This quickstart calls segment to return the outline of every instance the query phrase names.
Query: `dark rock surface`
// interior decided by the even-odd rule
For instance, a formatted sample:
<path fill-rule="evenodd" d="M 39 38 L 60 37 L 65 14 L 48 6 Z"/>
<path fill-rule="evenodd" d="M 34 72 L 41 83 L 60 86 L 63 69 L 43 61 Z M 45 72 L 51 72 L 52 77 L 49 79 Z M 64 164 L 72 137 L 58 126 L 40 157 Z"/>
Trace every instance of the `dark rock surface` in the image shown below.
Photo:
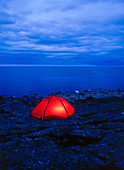
<path fill-rule="evenodd" d="M 109 169 L 124 169 L 124 135 L 124 92 L 119 90 L 115 91 L 107 91 L 93 92 L 87 90 L 78 94 L 69 92 L 68 94 L 59 92 L 58 95 L 68 100 L 73 105 L 76 110 L 76 112 L 72 118 L 68 120 L 62 120 L 44 121 L 28 116 L 32 110 L 44 97 L 29 96 L 17 97 L 0 96 L 0 168 L 5 169 L 56 169 L 60 170 L 67 169 L 73 170 L 78 169 Z"/>

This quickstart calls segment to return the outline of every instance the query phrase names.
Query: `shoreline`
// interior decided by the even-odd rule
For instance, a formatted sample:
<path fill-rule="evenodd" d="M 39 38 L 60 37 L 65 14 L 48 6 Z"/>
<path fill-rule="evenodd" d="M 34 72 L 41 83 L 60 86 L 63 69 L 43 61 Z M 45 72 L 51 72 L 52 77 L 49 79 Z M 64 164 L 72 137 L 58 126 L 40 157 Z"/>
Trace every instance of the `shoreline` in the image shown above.
<path fill-rule="evenodd" d="M 124 97 L 124 90 L 116 89 L 118 90 L 102 90 L 101 88 L 97 90 L 89 90 L 91 89 L 83 90 L 67 91 L 60 90 L 56 92 L 52 92 L 47 95 L 38 95 L 37 93 L 33 93 L 33 91 L 32 91 L 28 94 L 22 95 L 22 96 L 6 95 L 1 95 L 0 93 L 0 97 L 6 97 L 4 98 L 8 97 L 11 98 L 9 97 L 16 98 L 23 98 L 27 97 L 44 98 L 50 96 L 57 96 L 55 95 L 62 97 L 73 99 L 76 99 L 74 100 L 81 98 L 79 99 L 84 99 L 88 97 L 92 97 L 91 96 L 95 99 L 103 98 L 116 97 Z"/>

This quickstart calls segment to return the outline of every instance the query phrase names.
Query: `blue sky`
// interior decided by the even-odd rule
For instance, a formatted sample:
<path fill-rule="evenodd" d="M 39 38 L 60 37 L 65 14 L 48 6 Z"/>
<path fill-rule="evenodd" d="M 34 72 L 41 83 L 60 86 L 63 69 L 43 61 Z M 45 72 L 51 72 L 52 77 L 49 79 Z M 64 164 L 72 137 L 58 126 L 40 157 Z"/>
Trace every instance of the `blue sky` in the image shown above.
<path fill-rule="evenodd" d="M 63 64 L 67 65 L 72 64 L 93 64 L 97 65 L 101 64 L 110 65 L 124 65 L 124 0 L 46 0 L 6 0 L 1 0 L 0 5 L 0 64 Z"/>

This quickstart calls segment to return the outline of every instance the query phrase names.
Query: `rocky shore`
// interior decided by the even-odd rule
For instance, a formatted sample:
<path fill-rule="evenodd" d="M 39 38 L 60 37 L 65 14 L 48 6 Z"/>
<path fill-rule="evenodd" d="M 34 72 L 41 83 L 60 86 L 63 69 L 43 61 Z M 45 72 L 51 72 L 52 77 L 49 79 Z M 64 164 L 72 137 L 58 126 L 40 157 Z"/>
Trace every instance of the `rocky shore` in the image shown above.
<path fill-rule="evenodd" d="M 72 118 L 68 120 L 64 120 L 42 121 L 30 116 L 29 115 L 33 108 L 43 99 L 48 96 L 36 97 L 39 95 L 31 93 L 29 96 L 25 95 L 23 97 L 7 96 L 0 96 L 0 168 L 9 170 L 16 169 L 40 169 L 73 170 L 78 169 L 93 170 L 102 169 L 109 170 L 124 169 L 124 92 L 119 89 L 115 91 L 105 90 L 100 89 L 96 91 L 87 90 L 70 92 L 57 91 L 54 95 L 62 97 L 72 104 L 76 111 Z"/>

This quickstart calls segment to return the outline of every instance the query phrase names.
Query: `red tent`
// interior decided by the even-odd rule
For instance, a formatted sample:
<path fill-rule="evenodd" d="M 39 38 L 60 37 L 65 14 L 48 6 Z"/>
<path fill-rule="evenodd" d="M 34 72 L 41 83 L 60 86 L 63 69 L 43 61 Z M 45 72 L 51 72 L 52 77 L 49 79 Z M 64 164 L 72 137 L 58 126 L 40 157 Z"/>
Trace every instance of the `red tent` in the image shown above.
<path fill-rule="evenodd" d="M 64 99 L 60 97 L 56 96 L 50 96 L 46 98 L 39 103 L 33 110 L 30 115 L 43 120 L 53 120 L 66 119 L 71 117 L 75 112 L 75 110 L 70 103 L 69 103 Z"/>

